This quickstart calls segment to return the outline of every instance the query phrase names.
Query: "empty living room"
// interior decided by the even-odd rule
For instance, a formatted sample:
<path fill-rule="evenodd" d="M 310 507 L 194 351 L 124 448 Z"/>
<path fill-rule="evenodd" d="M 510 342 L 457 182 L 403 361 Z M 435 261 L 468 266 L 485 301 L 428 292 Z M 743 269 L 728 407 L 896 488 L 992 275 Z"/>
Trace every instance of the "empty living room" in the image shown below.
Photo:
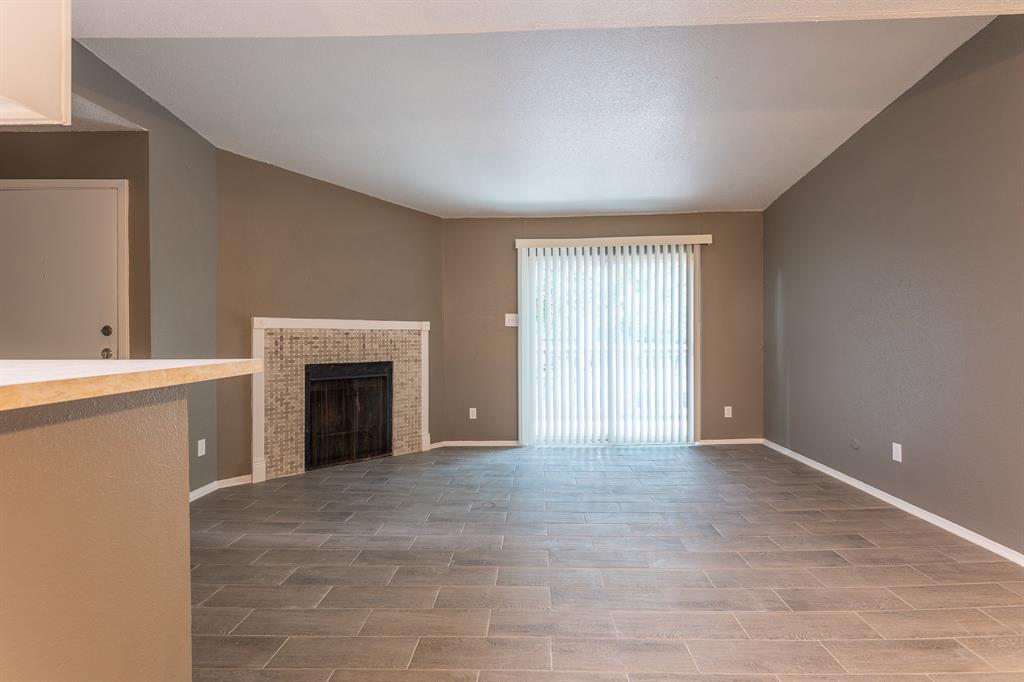
<path fill-rule="evenodd" d="M 0 0 L 0 681 L 36 682 L 1023 682 L 1024 662 L 1024 0 Z"/>

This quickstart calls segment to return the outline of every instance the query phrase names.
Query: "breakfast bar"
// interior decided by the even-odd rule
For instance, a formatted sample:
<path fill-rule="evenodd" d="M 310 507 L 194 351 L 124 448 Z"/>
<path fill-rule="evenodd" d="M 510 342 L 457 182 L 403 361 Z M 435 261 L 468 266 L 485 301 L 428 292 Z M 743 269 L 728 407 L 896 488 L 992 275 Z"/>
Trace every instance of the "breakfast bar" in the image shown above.
<path fill-rule="evenodd" d="M 191 677 L 189 548 L 187 384 L 260 372 L 259 360 L 227 360 L 0 360 L 0 680 L 187 680 Z"/>

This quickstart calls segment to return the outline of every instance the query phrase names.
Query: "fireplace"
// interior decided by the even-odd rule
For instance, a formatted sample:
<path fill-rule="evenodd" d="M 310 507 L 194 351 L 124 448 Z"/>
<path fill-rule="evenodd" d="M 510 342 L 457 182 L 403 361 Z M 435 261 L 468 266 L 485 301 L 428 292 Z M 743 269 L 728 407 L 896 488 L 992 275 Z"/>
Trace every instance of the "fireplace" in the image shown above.
<path fill-rule="evenodd" d="M 307 364 L 305 368 L 305 418 L 305 469 L 309 470 L 392 454 L 392 398 L 393 362 L 352 362 L 341 363 Z"/>

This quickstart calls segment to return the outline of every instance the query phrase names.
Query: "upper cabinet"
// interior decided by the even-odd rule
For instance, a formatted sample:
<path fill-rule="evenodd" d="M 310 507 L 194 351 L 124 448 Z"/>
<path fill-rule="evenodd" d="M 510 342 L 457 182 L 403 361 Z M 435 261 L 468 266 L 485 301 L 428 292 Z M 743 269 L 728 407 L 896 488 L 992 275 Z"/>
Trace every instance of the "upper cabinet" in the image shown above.
<path fill-rule="evenodd" d="M 0 125 L 71 124 L 71 0 L 0 0 Z"/>

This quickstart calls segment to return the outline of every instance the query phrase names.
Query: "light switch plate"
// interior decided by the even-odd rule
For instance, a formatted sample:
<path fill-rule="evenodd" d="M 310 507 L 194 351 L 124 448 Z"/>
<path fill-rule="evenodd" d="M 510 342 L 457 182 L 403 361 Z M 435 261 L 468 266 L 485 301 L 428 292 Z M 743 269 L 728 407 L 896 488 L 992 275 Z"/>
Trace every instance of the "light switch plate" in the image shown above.
<path fill-rule="evenodd" d="M 894 462 L 902 463 L 902 444 L 894 442 L 892 444 L 892 458 Z"/>
<path fill-rule="evenodd" d="M 519 317 L 518 313 L 505 313 L 505 327 L 519 327 Z"/>
<path fill-rule="evenodd" d="M 733 411 L 732 406 L 725 406 L 724 409 L 724 417 L 727 418 L 732 418 L 733 416 Z"/>
<path fill-rule="evenodd" d="M 206 438 L 197 440 L 197 456 L 200 457 L 204 456 L 206 453 Z"/>
<path fill-rule="evenodd" d="M 470 408 L 469 409 L 469 419 L 473 420 L 477 419 L 477 408 L 473 407 L 472 407 Z"/>

